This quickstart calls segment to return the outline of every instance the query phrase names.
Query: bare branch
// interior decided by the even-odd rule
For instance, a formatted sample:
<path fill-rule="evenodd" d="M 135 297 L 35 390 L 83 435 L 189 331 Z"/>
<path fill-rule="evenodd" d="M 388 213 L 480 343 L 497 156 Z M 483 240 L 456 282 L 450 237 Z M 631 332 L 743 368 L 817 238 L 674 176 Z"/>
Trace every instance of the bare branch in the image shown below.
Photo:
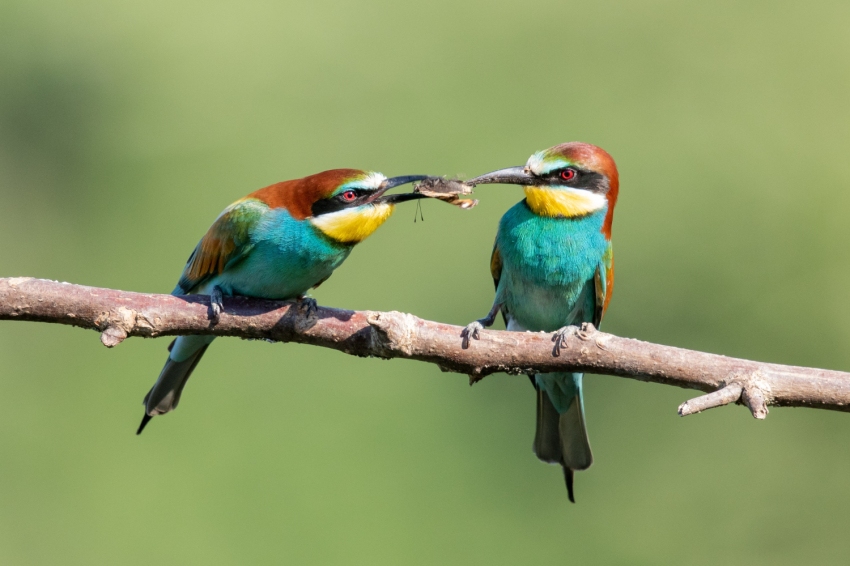
<path fill-rule="evenodd" d="M 681 416 L 685 416 L 739 401 L 744 387 L 739 383 L 732 383 L 719 390 L 687 401 L 679 406 L 678 413 Z"/>
<path fill-rule="evenodd" d="M 211 322 L 209 297 L 144 294 L 81 286 L 29 278 L 0 279 L 0 320 L 18 320 L 66 324 L 100 331 L 103 344 L 111 348 L 130 336 L 149 337 L 188 334 L 207 334 L 310 344 L 339 350 L 352 355 L 412 359 L 437 364 L 442 370 L 469 375 L 476 380 L 495 372 L 522 374 L 537 372 L 578 371 L 607 374 L 716 393 L 688 401 L 679 408 L 682 416 L 741 399 L 758 419 L 765 418 L 768 406 L 801 406 L 847 411 L 850 404 L 850 373 L 763 363 L 649 343 L 599 332 L 589 325 L 562 338 L 559 357 L 553 354 L 552 334 L 497 331 L 480 331 L 480 340 L 473 340 L 467 349 L 462 348 L 462 327 L 428 321 L 400 312 L 351 311 L 329 308 L 303 309 L 296 303 L 225 297 L 218 322 Z"/>

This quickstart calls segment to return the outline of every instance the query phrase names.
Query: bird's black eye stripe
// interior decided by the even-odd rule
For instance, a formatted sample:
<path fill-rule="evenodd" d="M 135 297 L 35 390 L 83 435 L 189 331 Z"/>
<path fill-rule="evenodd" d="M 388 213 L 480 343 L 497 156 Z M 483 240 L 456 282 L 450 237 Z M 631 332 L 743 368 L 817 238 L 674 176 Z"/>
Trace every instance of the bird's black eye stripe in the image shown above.
<path fill-rule="evenodd" d="M 347 189 L 332 197 L 320 199 L 312 205 L 311 210 L 313 216 L 335 212 L 347 208 L 358 205 L 366 199 L 373 191 L 361 189 Z M 351 198 L 351 193 L 354 193 L 354 198 Z"/>
<path fill-rule="evenodd" d="M 566 186 L 588 190 L 601 193 L 607 192 L 608 186 L 606 179 L 602 174 L 593 171 L 583 170 L 576 167 L 569 167 L 560 169 L 553 171 L 545 176 L 546 181 L 553 186 Z M 567 171 L 575 171 L 573 176 Z"/>

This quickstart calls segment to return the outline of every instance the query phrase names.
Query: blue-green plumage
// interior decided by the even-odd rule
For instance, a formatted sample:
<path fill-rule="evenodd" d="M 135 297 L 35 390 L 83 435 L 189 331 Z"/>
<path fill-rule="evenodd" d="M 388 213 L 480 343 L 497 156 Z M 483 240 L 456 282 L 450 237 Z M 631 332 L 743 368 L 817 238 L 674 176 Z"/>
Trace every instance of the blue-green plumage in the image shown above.
<path fill-rule="evenodd" d="M 187 277 L 185 272 L 173 294 L 206 293 L 214 286 L 219 286 L 226 295 L 238 295 L 281 300 L 291 299 L 302 295 L 319 282 L 327 279 L 352 251 L 353 245 L 336 242 L 325 235 L 310 222 L 296 220 L 285 208 L 271 209 L 260 203 L 264 210 L 253 219 L 239 254 L 226 264 L 222 272 L 196 283 Z"/>
<path fill-rule="evenodd" d="M 584 217 L 575 219 L 544 217 L 534 214 L 523 200 L 510 209 L 501 219 L 496 241 L 503 265 L 495 298 L 518 324 L 528 330 L 552 332 L 564 326 L 584 322 L 593 322 L 595 300 L 593 292 L 583 293 L 588 282 L 592 282 L 603 255 L 610 244 L 600 230 L 605 217 L 605 209 Z"/>
<path fill-rule="evenodd" d="M 349 169 L 337 169 L 291 181 L 275 184 L 255 192 L 227 207 L 219 216 L 195 248 L 186 265 L 173 294 L 177 295 L 198 294 L 210 295 L 213 320 L 218 318 L 221 297 L 236 295 L 277 300 L 302 299 L 309 289 L 320 285 L 346 259 L 355 245 L 374 231 L 391 215 L 394 203 L 421 197 L 413 194 L 381 196 L 390 188 L 426 178 L 422 176 L 410 176 L 388 179 L 381 174 Z M 138 430 L 139 434 L 152 417 L 169 412 L 177 406 L 185 384 L 214 336 L 179 336 L 169 348 L 169 357 L 157 381 L 144 399 L 145 415 Z"/>
<path fill-rule="evenodd" d="M 618 190 L 618 176 L 613 160 L 605 151 L 587 144 L 571 142 L 532 155 L 525 166 L 503 169 L 469 180 L 471 184 L 501 183 L 525 186 L 526 199 L 509 209 L 501 219 L 491 259 L 491 270 L 496 286 L 495 305 L 488 316 L 467 326 L 464 332 L 465 340 L 476 338 L 481 328 L 492 324 L 497 312 L 502 311 L 508 330 L 557 332 L 555 354 L 559 351 L 560 338 L 572 328 L 586 322 L 598 327 L 609 300 L 613 284 L 613 258 L 610 239 L 612 216 Z M 581 373 L 561 372 L 534 375 L 532 381 L 537 391 L 537 426 L 533 450 L 541 460 L 562 465 L 569 496 L 573 502 L 573 472 L 591 466 L 592 456 L 585 425 Z"/>
<path fill-rule="evenodd" d="M 252 207 L 257 213 L 242 221 L 247 227 L 238 251 L 220 273 L 195 282 L 189 276 L 192 257 L 172 295 L 211 294 L 214 287 L 218 287 L 225 296 L 237 295 L 280 300 L 294 299 L 307 293 L 310 289 L 329 277 L 351 252 L 353 245 L 334 242 L 309 222 L 295 220 L 286 209 L 272 209 L 262 203 L 243 201 L 228 209 Z M 171 360 L 182 362 L 190 358 L 203 347 L 213 342 L 214 336 L 191 335 L 178 337 L 173 345 L 169 356 Z M 200 243 L 195 253 L 202 247 Z"/>
<path fill-rule="evenodd" d="M 607 208 L 579 218 L 559 218 L 536 215 L 524 200 L 510 209 L 501 219 L 495 245 L 501 260 L 501 270 L 495 300 L 501 305 L 509 330 L 520 331 L 524 330 L 553 332 L 567 326 L 593 321 L 596 311 L 595 278 L 610 244 L 601 232 Z M 538 400 L 538 417 L 535 452 L 542 460 L 563 465 L 567 474 L 590 467 L 592 455 L 586 431 L 582 392 L 582 373 L 550 373 L 534 375 L 535 387 L 543 398 Z M 567 479 L 571 488 L 571 474 Z"/>

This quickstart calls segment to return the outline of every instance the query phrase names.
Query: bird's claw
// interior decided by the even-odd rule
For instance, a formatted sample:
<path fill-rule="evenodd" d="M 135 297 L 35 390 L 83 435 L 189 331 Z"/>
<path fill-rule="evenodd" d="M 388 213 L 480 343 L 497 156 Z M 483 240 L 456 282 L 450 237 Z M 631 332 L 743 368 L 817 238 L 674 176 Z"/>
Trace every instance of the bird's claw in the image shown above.
<path fill-rule="evenodd" d="M 307 318 L 313 317 L 318 311 L 318 306 L 317 301 L 313 298 L 305 295 L 298 298 L 299 307 L 304 313 Z"/>
<path fill-rule="evenodd" d="M 210 319 L 214 324 L 219 322 L 220 316 L 223 310 L 223 293 L 221 288 L 217 286 L 214 286 L 210 294 Z"/>
<path fill-rule="evenodd" d="M 484 326 L 480 320 L 476 320 L 465 327 L 461 334 L 462 339 L 462 349 L 468 349 L 470 338 L 477 340 L 480 340 L 480 331 L 484 329 Z"/>
<path fill-rule="evenodd" d="M 555 357 L 559 357 L 561 352 L 561 348 L 566 345 L 567 338 L 572 335 L 576 335 L 579 331 L 578 327 L 572 325 L 568 325 L 561 328 L 554 333 L 552 339 L 554 343 L 553 354 Z"/>

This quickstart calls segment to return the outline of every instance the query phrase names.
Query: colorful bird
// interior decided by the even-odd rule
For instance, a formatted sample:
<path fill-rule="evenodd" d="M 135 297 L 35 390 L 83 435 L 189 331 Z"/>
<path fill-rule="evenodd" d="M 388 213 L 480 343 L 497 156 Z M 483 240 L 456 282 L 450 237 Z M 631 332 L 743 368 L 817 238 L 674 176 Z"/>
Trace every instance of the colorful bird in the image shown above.
<path fill-rule="evenodd" d="M 469 338 L 478 339 L 480 330 L 493 324 L 500 310 L 510 331 L 555 331 L 555 355 L 559 353 L 564 337 L 586 321 L 598 327 L 610 301 L 613 288 L 613 259 L 611 231 L 619 184 L 617 168 L 611 156 L 600 148 L 586 143 L 570 142 L 533 154 L 524 166 L 503 169 L 469 180 L 469 184 L 501 183 L 523 185 L 526 198 L 506 212 L 500 221 L 490 265 L 496 288 L 494 304 L 488 316 L 468 325 L 463 332 L 464 347 L 469 347 Z M 570 501 L 574 502 L 573 471 L 587 469 L 593 461 L 585 424 L 581 373 L 549 373 L 533 375 L 532 383 L 537 391 L 537 425 L 533 449 L 540 460 L 562 466 Z"/>
<path fill-rule="evenodd" d="M 230 205 L 219 216 L 191 254 L 173 295 L 210 294 L 212 319 L 217 320 L 222 308 L 222 297 L 236 295 L 278 300 L 298 299 L 308 312 L 316 309 L 316 301 L 305 296 L 308 290 L 327 280 L 349 255 L 354 246 L 369 236 L 389 218 L 396 203 L 424 197 L 420 193 L 383 194 L 393 187 L 429 178 L 421 175 L 387 178 L 380 173 L 349 169 L 335 169 L 298 179 L 278 183 L 256 191 Z M 179 336 L 169 347 L 169 356 L 157 381 L 144 399 L 145 413 L 136 434 L 140 434 L 150 419 L 176 409 L 184 386 L 215 336 Z"/>

